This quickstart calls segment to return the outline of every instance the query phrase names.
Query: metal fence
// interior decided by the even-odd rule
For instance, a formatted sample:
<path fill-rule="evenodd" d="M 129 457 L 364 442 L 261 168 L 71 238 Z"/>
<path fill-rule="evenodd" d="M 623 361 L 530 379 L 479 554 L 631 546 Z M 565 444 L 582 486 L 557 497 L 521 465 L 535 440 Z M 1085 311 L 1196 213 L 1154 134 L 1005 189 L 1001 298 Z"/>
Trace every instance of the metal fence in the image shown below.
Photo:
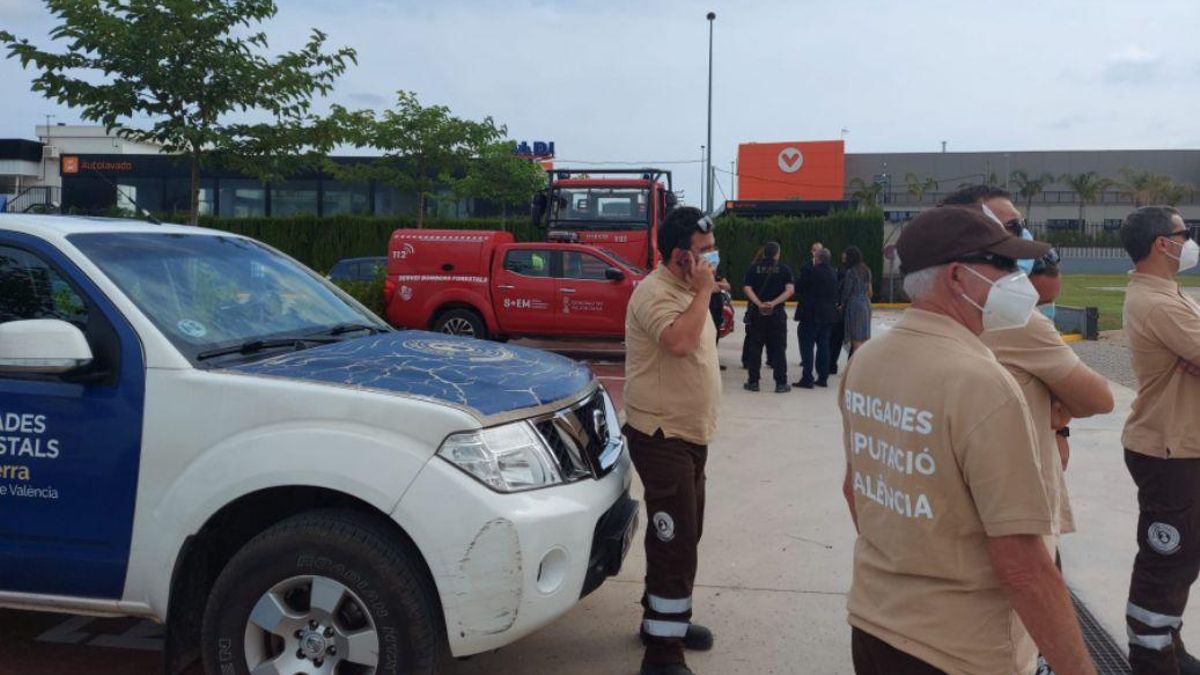
<path fill-rule="evenodd" d="M 934 206 L 954 191 L 926 192 L 919 196 L 911 193 L 901 186 L 893 185 L 892 189 L 879 195 L 879 204 L 883 206 Z M 1032 205 L 1080 205 L 1078 194 L 1070 190 L 1049 190 L 1041 193 L 1032 200 Z M 1110 190 L 1102 193 L 1097 201 L 1088 203 L 1087 206 L 1124 205 L 1133 208 L 1134 202 L 1133 196 L 1126 192 Z M 1190 190 L 1176 203 L 1190 205 L 1200 204 L 1200 190 Z M 1021 207 L 1029 203 L 1018 195 L 1013 198 Z M 855 199 L 852 191 L 847 191 L 845 197 L 849 201 Z"/>

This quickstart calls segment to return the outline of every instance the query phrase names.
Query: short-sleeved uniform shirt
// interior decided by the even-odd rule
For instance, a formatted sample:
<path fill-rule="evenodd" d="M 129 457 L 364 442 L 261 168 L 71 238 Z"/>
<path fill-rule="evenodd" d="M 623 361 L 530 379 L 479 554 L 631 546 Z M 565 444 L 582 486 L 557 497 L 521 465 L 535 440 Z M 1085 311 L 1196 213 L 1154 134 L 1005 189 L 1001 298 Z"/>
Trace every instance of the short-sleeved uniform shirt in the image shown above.
<path fill-rule="evenodd" d="M 1028 407 L 1017 383 L 976 335 L 945 315 L 910 308 L 894 328 L 858 349 L 839 392 L 846 451 L 860 534 L 855 547 L 853 582 L 848 598 L 850 624 L 946 672 L 985 675 L 1034 672 L 1037 650 L 994 574 L 987 548 L 987 538 L 1012 535 L 1049 536 L 1054 530 L 1054 514 L 1042 477 L 1038 448 Z"/>
<path fill-rule="evenodd" d="M 1173 281 L 1135 272 L 1128 287 L 1123 312 L 1125 333 L 1128 339 L 1133 369 L 1138 383 L 1138 392 L 1124 430 L 1123 443 L 1128 450 L 1159 458 L 1200 458 L 1200 378 L 1176 371 L 1179 358 L 1200 365 L 1200 305 Z"/>
<path fill-rule="evenodd" d="M 695 351 L 683 357 L 674 356 L 660 346 L 660 336 L 690 305 L 695 295 L 687 284 L 673 275 L 664 266 L 660 266 L 637 286 L 628 305 L 626 319 L 626 378 L 624 390 L 626 422 L 640 432 L 651 436 L 661 429 L 665 436 L 684 440 L 699 445 L 707 445 L 715 433 L 721 389 L 715 325 L 708 313 Z"/>
<path fill-rule="evenodd" d="M 983 333 L 981 339 L 1014 377 L 1019 385 L 1029 407 L 1040 452 L 1043 481 L 1057 517 L 1055 534 L 1065 534 L 1075 531 L 1075 527 L 1055 432 L 1051 424 L 1051 386 L 1058 384 L 1068 377 L 1080 363 L 1079 357 L 1063 340 L 1051 320 L 1037 311 L 1024 328 Z"/>
<path fill-rule="evenodd" d="M 793 274 L 788 266 L 777 261 L 764 261 L 751 265 L 744 277 L 743 285 L 752 288 L 759 299 L 763 302 L 771 301 L 783 294 L 787 285 L 794 284 Z M 775 314 L 786 313 L 785 308 L 781 305 L 775 308 Z"/>

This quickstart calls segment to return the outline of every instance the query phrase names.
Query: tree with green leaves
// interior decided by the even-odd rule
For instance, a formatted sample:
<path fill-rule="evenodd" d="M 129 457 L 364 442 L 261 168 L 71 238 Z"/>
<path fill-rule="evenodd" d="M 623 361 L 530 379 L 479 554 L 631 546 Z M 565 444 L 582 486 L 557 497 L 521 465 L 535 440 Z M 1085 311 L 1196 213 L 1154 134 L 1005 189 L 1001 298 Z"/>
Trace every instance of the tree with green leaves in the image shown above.
<path fill-rule="evenodd" d="M 1082 228 L 1085 224 L 1085 207 L 1089 204 L 1098 203 L 1104 191 L 1113 185 L 1113 181 L 1107 178 L 1102 177 L 1093 170 L 1079 174 L 1064 174 L 1059 177 L 1059 181 L 1071 189 L 1077 195 L 1079 206 L 1079 221 Z"/>
<path fill-rule="evenodd" d="M 500 205 L 507 217 L 509 208 L 523 205 L 528 207 L 534 193 L 547 185 L 547 174 L 540 164 L 527 158 L 517 155 L 512 142 L 497 142 L 488 145 L 470 164 L 466 177 L 455 186 L 455 193 L 461 197 L 472 197 L 485 199 Z"/>
<path fill-rule="evenodd" d="M 851 195 L 854 200 L 858 201 L 861 210 L 868 210 L 876 207 L 883 192 L 883 184 L 875 182 L 867 182 L 860 178 L 856 177 L 849 182 L 849 186 L 852 191 Z"/>
<path fill-rule="evenodd" d="M 333 115 L 347 131 L 348 137 L 357 147 L 369 147 L 381 152 L 381 157 L 348 165 L 330 165 L 329 170 L 340 179 L 357 182 L 374 181 L 417 196 L 415 215 L 417 228 L 423 227 L 425 212 L 430 201 L 461 193 L 473 161 L 489 152 L 506 135 L 506 128 L 488 117 L 479 122 L 455 117 L 447 106 L 421 104 L 413 92 L 399 91 L 396 106 L 378 115 L 373 111 L 349 111 L 335 105 Z"/>
<path fill-rule="evenodd" d="M 1168 180 L 1161 188 L 1159 199 L 1161 202 L 1171 206 L 1175 206 L 1188 197 L 1193 192 L 1194 188 L 1188 184 Z"/>
<path fill-rule="evenodd" d="M 337 77 L 357 58 L 354 50 L 346 47 L 331 53 L 324 52 L 325 34 L 314 29 L 303 49 L 269 57 L 266 33 L 252 29 L 278 12 L 273 0 L 43 0 L 58 23 L 49 36 L 66 47 L 64 52 L 47 51 L 6 31 L 0 31 L 0 44 L 25 67 L 40 71 L 31 88 L 54 101 L 80 110 L 82 119 L 98 123 L 126 138 L 162 145 L 164 151 L 185 155 L 191 166 L 191 224 L 197 223 L 199 214 L 199 178 L 201 167 L 223 155 L 253 169 L 255 159 L 326 152 L 336 141 L 335 129 L 310 112 L 312 97 L 329 93 Z M 271 123 L 250 123 L 265 116 Z M 144 119 L 150 128 L 138 128 Z"/>
<path fill-rule="evenodd" d="M 922 178 L 915 173 L 910 172 L 905 175 L 905 180 L 908 192 L 918 204 L 922 201 L 924 194 L 930 191 L 938 189 L 939 185 L 938 181 L 930 175 Z"/>
<path fill-rule="evenodd" d="M 1130 167 L 1123 167 L 1120 171 L 1122 178 L 1118 185 L 1119 189 L 1133 200 L 1135 208 L 1154 203 L 1160 200 L 1164 190 L 1171 182 L 1168 177 L 1152 173 L 1145 170 L 1137 170 Z"/>
<path fill-rule="evenodd" d="M 1052 173 L 1046 172 L 1034 175 L 1022 169 L 1017 169 L 1010 174 L 1010 182 L 1015 185 L 1017 197 L 1026 201 L 1025 218 L 1031 221 L 1032 202 L 1036 197 L 1044 192 L 1045 188 L 1056 181 Z"/>

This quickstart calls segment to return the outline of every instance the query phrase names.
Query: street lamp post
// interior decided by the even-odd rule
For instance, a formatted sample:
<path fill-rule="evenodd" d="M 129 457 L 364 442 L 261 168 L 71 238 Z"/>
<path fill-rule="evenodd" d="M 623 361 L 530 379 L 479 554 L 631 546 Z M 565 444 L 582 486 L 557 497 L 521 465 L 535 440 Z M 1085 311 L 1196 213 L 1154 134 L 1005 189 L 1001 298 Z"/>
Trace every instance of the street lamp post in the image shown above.
<path fill-rule="evenodd" d="M 713 26 L 716 16 L 715 12 L 710 11 L 707 15 L 710 31 L 709 38 L 708 81 L 708 111 L 707 134 L 707 147 L 705 181 L 707 182 L 707 193 L 706 212 L 711 214 L 713 210 L 713 202 L 712 146 L 712 84 L 713 62 Z"/>
<path fill-rule="evenodd" d="M 702 209 L 706 205 L 705 198 L 705 188 L 706 178 L 702 176 L 701 179 L 699 203 Z M 701 161 L 703 165 L 707 161 L 706 148 L 705 144 L 700 146 L 701 152 Z"/>

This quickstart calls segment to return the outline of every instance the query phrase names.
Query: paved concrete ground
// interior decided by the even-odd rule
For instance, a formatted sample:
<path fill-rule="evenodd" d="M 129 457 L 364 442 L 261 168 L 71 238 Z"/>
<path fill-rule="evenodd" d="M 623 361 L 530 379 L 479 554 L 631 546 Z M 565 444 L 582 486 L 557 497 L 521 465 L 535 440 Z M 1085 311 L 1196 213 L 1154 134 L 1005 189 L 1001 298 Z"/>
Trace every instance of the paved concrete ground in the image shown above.
<path fill-rule="evenodd" d="M 707 517 L 696 596 L 696 620 L 714 628 L 718 646 L 714 652 L 691 656 L 692 667 L 704 675 L 849 673 L 849 631 L 845 621 L 844 594 L 849 585 L 854 533 L 839 490 L 843 464 L 835 389 L 751 394 L 741 390 L 740 335 L 736 334 L 721 344 L 725 400 L 719 432 L 710 452 Z M 1136 509 L 1132 484 L 1124 468 L 1118 436 L 1133 393 L 1117 386 L 1118 409 L 1110 416 L 1073 423 L 1074 458 L 1067 474 L 1080 532 L 1064 539 L 1063 552 L 1067 581 L 1122 644 L 1124 600 L 1134 548 Z M 542 675 L 548 673 L 590 675 L 636 673 L 641 651 L 636 637 L 644 560 L 640 545 L 632 550 L 623 570 L 561 620 L 509 647 L 453 664 L 449 675 Z M 136 675 L 157 673 L 156 644 L 153 624 L 1 611 L 0 626 L 6 658 L 0 660 L 0 675 L 65 675 L 74 673 Z M 597 366 L 608 387 L 620 391 L 620 368 Z M 887 330 L 900 313 L 877 312 L 877 330 Z M 798 379 L 796 340 L 790 337 L 790 380 Z M 1185 622 L 1185 638 L 1200 646 L 1200 626 Z"/>

